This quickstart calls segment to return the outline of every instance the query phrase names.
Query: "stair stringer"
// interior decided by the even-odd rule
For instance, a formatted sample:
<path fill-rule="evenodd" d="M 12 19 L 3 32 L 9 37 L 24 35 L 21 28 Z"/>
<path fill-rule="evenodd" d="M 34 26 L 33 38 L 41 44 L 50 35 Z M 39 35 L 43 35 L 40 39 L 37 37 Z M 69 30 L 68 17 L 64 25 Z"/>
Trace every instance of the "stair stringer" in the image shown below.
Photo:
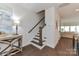
<path fill-rule="evenodd" d="M 41 50 L 42 49 L 46 46 L 46 42 L 47 41 L 43 42 L 43 46 L 40 46 L 35 44 L 31 42 L 29 43 Z"/>

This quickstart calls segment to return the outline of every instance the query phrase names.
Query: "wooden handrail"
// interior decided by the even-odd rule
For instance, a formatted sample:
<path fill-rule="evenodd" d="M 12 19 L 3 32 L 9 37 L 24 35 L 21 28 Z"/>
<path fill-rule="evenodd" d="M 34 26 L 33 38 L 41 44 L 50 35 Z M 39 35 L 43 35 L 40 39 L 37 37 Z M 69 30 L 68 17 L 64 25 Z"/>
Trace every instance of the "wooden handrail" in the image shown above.
<path fill-rule="evenodd" d="M 45 13 L 45 10 L 43 10 L 39 12 L 37 13 L 39 14 L 43 12 Z"/>
<path fill-rule="evenodd" d="M 44 21 L 42 20 L 46 17 L 43 17 L 32 29 L 27 33 L 30 33 L 41 21 Z"/>

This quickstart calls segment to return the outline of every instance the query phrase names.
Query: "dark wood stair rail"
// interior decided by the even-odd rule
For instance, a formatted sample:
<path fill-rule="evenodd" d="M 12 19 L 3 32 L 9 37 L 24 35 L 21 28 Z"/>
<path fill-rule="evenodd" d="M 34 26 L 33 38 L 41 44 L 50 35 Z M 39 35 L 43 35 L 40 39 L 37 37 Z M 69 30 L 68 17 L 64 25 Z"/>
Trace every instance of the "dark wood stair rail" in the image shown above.
<path fill-rule="evenodd" d="M 43 17 L 32 29 L 27 33 L 29 33 L 40 23 L 44 20 L 45 17 Z"/>

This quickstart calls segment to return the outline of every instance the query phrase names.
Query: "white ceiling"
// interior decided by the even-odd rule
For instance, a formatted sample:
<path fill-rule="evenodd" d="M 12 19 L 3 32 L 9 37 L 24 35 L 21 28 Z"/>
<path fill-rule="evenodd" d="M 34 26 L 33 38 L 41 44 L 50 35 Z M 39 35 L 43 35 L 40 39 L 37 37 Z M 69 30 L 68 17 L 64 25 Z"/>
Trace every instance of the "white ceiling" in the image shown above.
<path fill-rule="evenodd" d="M 79 11 L 77 12 L 76 13 L 75 9 L 79 9 L 79 3 L 21 3 L 17 4 L 18 3 L 14 4 L 24 8 L 25 9 L 32 10 L 30 11 L 38 12 L 42 10 L 44 10 L 53 6 L 58 7 L 59 7 L 59 10 L 58 10 L 61 17 L 63 18 L 76 16 L 77 15 L 78 16 L 79 15 Z"/>
<path fill-rule="evenodd" d="M 15 15 L 20 17 L 25 15 L 26 13 L 25 14 L 26 10 L 28 13 L 29 9 L 31 13 L 33 11 L 34 12 L 38 12 L 45 9 L 55 6 L 57 7 L 62 4 L 60 3 L 0 3 L 0 9 L 7 10 L 7 11 L 11 11 L 13 15 L 14 13 Z"/>
<path fill-rule="evenodd" d="M 71 3 L 63 7 L 59 8 L 59 13 L 62 18 L 73 17 L 74 16 L 78 16 L 79 15 L 79 11 L 74 11 L 77 9 L 79 9 L 79 3 Z"/>
<path fill-rule="evenodd" d="M 27 9 L 31 10 L 35 12 L 40 12 L 38 11 L 44 10 L 50 7 L 55 6 L 59 6 L 61 4 L 59 3 L 20 3 L 17 5 L 24 7 L 26 9 Z"/>
<path fill-rule="evenodd" d="M 2 5 L 5 9 L 5 5 L 6 6 L 11 7 L 8 9 L 13 8 L 11 9 L 16 9 L 16 14 L 18 12 L 18 14 L 21 9 L 22 11 L 25 10 L 23 11 L 30 10 L 36 12 L 38 12 L 42 10 L 44 10 L 51 7 L 56 6 L 54 7 L 59 7 L 59 11 L 58 9 L 60 15 L 62 18 L 66 17 L 70 17 L 75 15 L 79 15 L 79 12 L 76 12 L 75 9 L 78 8 L 79 8 L 79 4 L 77 3 L 69 3 L 71 4 L 67 3 L 5 3 L 7 4 L 3 3 L 5 4 L 1 3 L 3 4 L 0 3 L 1 7 Z M 20 10 L 18 10 L 18 9 L 19 9 Z M 3 5 L 4 5 L 4 6 L 3 6 Z"/>

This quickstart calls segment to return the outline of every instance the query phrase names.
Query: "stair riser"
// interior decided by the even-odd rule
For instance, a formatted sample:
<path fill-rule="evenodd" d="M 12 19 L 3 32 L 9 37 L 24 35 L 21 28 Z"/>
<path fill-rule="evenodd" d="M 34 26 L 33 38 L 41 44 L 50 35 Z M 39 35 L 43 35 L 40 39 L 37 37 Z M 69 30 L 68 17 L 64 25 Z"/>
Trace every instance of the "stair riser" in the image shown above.
<path fill-rule="evenodd" d="M 33 43 L 37 45 L 42 46 L 43 44 L 39 42 L 31 41 Z"/>
<path fill-rule="evenodd" d="M 35 35 L 35 37 L 41 37 L 39 35 Z"/>
<path fill-rule="evenodd" d="M 41 42 L 41 41 L 40 39 L 34 38 L 32 38 L 36 41 L 37 41 Z M 42 41 L 42 42 L 45 42 L 45 40 Z"/>

